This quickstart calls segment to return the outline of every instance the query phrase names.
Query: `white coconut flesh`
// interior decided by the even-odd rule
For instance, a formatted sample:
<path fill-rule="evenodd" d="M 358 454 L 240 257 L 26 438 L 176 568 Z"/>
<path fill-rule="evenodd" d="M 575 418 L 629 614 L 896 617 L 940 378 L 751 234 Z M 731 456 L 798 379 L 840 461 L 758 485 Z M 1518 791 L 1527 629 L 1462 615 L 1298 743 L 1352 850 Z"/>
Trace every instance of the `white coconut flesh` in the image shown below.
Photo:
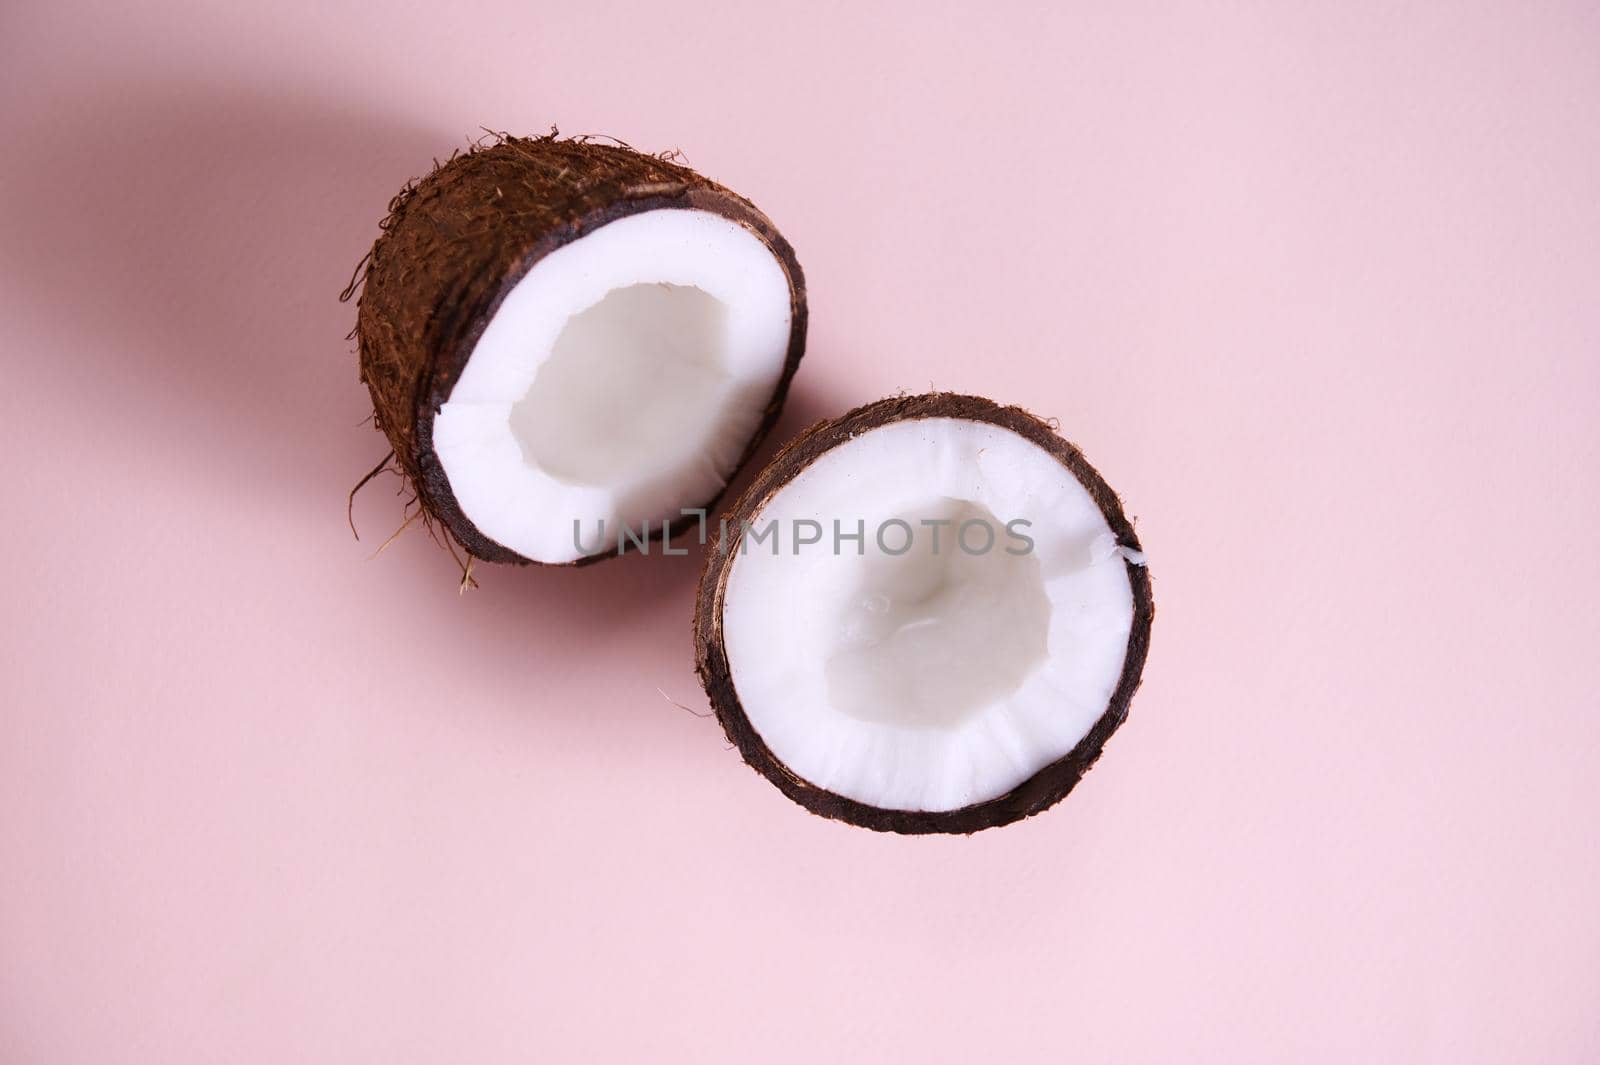
<path fill-rule="evenodd" d="M 723 639 L 735 692 L 746 717 L 776 758 L 795 774 L 820 788 L 880 809 L 946 812 L 1003 795 L 1075 747 L 1105 711 L 1122 673 L 1135 608 L 1125 558 L 1102 512 L 1079 481 L 1048 452 L 1008 429 L 985 422 L 932 418 L 894 422 L 871 429 L 821 455 L 761 507 L 731 560 L 722 606 Z M 986 525 L 994 534 L 994 545 L 984 551 Z M 861 528 L 862 546 L 845 537 Z"/>
<path fill-rule="evenodd" d="M 546 255 L 511 289 L 483 332 L 433 425 L 433 445 L 461 511 L 484 535 L 529 559 L 563 564 L 616 546 L 619 528 L 642 534 L 711 499 L 723 488 L 759 425 L 785 368 L 792 315 L 788 275 L 765 242 L 750 230 L 715 213 L 666 208 L 620 218 Z"/>

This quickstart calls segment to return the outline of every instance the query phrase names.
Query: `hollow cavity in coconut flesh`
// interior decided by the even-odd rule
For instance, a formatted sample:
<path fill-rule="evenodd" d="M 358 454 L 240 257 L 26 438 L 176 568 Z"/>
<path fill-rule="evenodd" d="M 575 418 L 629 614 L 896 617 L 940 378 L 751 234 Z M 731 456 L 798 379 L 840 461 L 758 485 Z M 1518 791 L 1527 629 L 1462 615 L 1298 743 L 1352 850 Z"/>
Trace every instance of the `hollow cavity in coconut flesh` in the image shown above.
<path fill-rule="evenodd" d="M 753 204 L 680 165 L 621 146 L 551 138 L 509 138 L 453 158 L 397 196 L 363 271 L 357 330 L 362 374 L 399 469 L 412 481 L 421 515 L 479 560 L 579 565 L 699 524 L 693 510 L 711 505 L 775 420 L 803 351 L 806 320 L 804 279 L 791 247 Z"/>
<path fill-rule="evenodd" d="M 810 429 L 779 453 L 728 514 L 700 585 L 695 626 L 699 672 L 722 726 L 748 763 L 811 812 L 881 831 L 967 833 L 1012 822 L 1049 807 L 1070 792 L 1126 715 L 1145 660 L 1153 610 L 1149 579 L 1137 538 L 1115 495 L 1078 450 L 1029 413 L 975 397 L 937 394 L 882 400 Z"/>

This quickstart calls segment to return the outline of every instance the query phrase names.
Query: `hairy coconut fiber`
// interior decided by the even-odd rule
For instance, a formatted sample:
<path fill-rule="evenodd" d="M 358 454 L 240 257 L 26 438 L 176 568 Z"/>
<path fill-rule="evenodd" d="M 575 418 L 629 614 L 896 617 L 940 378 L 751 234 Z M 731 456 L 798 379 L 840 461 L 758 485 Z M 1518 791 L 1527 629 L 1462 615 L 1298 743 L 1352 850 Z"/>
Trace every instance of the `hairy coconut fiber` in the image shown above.
<path fill-rule="evenodd" d="M 753 204 L 684 166 L 616 144 L 597 143 L 587 138 L 560 139 L 554 134 L 535 138 L 501 137 L 453 157 L 401 191 L 392 201 L 381 233 L 342 299 L 360 292 L 357 326 L 361 375 L 371 394 L 376 424 L 388 438 L 394 462 L 413 487 L 420 516 L 478 560 L 525 563 L 530 561 L 482 534 L 462 512 L 432 446 L 432 423 L 501 301 L 542 256 L 614 220 L 651 209 L 696 209 L 715 213 L 746 227 L 766 243 L 789 277 L 792 305 L 790 341 L 782 378 L 740 463 L 748 458 L 777 417 L 804 349 L 806 320 L 805 281 L 790 245 Z M 673 525 L 674 534 L 696 523 L 691 516 Z M 615 554 L 615 549 L 578 560 L 579 565 Z M 683 502 L 710 506 L 716 499 Z"/>

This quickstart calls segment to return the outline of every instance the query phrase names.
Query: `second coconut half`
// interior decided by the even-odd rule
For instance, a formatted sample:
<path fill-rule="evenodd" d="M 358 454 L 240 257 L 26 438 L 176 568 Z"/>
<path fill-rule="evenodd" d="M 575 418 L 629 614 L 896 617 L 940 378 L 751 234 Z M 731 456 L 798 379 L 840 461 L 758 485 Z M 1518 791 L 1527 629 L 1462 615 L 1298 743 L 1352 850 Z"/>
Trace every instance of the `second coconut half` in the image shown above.
<path fill-rule="evenodd" d="M 814 426 L 785 447 L 730 509 L 701 579 L 695 623 L 697 667 L 716 716 L 745 760 L 793 800 L 817 814 L 885 832 L 965 834 L 1014 822 L 1050 807 L 1073 788 L 1124 720 L 1143 671 L 1154 608 L 1144 554 L 1118 498 L 1079 450 L 1025 410 L 973 396 L 932 394 L 885 399 Z"/>

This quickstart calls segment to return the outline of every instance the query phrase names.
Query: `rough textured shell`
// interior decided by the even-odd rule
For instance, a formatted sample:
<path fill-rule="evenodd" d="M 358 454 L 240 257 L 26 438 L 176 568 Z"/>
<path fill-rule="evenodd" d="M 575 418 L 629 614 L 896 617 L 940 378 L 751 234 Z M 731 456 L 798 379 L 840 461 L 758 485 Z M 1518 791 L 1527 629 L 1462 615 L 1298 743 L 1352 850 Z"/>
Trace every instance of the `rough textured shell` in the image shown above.
<path fill-rule="evenodd" d="M 775 421 L 803 352 L 807 321 L 804 279 L 792 249 L 766 217 L 746 200 L 679 164 L 623 146 L 552 137 L 504 138 L 453 157 L 394 197 L 378 238 L 345 298 L 360 288 L 357 328 L 362 379 L 370 390 L 377 423 L 393 448 L 396 463 L 413 485 L 422 513 L 474 556 L 483 560 L 524 563 L 529 561 L 483 535 L 460 510 L 432 447 L 432 420 L 452 390 L 476 342 L 506 294 L 545 254 L 617 218 L 652 209 L 703 209 L 734 220 L 762 238 L 782 264 L 790 281 L 792 324 L 784 374 L 740 463 L 746 460 Z M 615 550 L 581 559 L 579 564 L 610 556 Z M 695 521 L 689 517 L 673 529 L 674 534 Z"/>

